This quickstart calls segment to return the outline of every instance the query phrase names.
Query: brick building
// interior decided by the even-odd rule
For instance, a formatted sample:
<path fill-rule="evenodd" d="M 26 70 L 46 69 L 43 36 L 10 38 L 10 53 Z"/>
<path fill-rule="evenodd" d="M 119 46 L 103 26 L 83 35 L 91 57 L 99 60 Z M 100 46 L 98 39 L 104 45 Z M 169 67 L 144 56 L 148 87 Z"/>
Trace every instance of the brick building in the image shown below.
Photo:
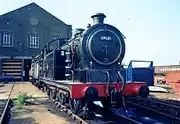
<path fill-rule="evenodd" d="M 167 65 L 165 66 L 155 66 L 154 68 L 155 72 L 154 81 L 155 83 L 162 82 L 166 83 L 165 78 L 166 75 L 172 72 L 180 73 L 180 65 Z"/>
<path fill-rule="evenodd" d="M 71 25 L 68 25 L 51 14 L 36 4 L 32 3 L 27 5 L 13 11 L 4 14 L 0 16 L 0 75 L 11 75 L 18 80 L 25 80 L 23 81 L 29 80 L 29 71 L 32 57 L 36 55 L 44 46 L 47 42 L 53 39 L 58 37 L 67 38 L 67 39 L 71 37 L 72 27 Z"/>

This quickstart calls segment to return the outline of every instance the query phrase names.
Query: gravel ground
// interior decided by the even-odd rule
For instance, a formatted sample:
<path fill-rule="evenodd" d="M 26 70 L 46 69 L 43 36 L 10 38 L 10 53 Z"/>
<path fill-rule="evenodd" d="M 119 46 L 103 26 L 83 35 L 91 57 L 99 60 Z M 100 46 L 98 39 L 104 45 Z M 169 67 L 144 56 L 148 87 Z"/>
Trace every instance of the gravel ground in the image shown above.
<path fill-rule="evenodd" d="M 13 90 L 11 97 L 12 98 L 17 98 L 17 96 L 21 93 L 27 93 L 28 95 L 32 95 L 33 99 L 29 101 L 29 104 L 27 105 L 22 106 L 22 109 L 18 109 L 15 107 L 12 108 L 11 114 L 11 118 L 9 124 L 73 124 L 69 119 L 68 121 L 63 112 L 58 112 L 57 109 L 52 106 L 49 101 L 46 93 L 44 93 L 30 83 L 28 82 L 17 82 L 14 87 Z M 1 84 L 0 87 L 0 97 L 1 99 L 6 98 L 9 94 L 12 84 L 10 83 L 8 84 Z"/>
<path fill-rule="evenodd" d="M 38 99 L 31 100 L 28 105 L 23 106 L 23 109 L 20 109 L 12 108 L 12 117 L 9 124 L 72 124 L 70 120 L 66 119 L 66 118 L 63 112 L 57 112 L 56 108 L 52 106 L 47 98 L 36 98 Z"/>

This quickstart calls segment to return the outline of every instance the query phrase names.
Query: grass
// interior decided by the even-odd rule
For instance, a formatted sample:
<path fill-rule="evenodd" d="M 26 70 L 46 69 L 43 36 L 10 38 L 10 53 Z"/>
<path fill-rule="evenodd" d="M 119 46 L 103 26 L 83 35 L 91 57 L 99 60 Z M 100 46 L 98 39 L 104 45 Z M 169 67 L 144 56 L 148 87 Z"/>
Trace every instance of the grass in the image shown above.
<path fill-rule="evenodd" d="M 17 109 L 21 109 L 24 107 L 22 106 L 26 104 L 28 99 L 32 99 L 32 95 L 28 95 L 27 93 L 20 93 L 17 98 L 17 99 L 14 100 L 16 110 Z"/>

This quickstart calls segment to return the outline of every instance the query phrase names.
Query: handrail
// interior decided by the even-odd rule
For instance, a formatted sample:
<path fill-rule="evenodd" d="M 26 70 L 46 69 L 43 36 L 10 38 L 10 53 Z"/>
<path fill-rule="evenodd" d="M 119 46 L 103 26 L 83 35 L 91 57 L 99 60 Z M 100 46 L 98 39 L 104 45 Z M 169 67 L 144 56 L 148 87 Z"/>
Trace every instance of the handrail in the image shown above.
<path fill-rule="evenodd" d="M 110 75 L 108 71 L 106 71 L 107 77 L 107 82 L 109 85 L 110 81 Z"/>
<path fill-rule="evenodd" d="M 73 70 L 71 70 L 72 76 L 72 80 L 74 84 L 74 74 L 75 74 Z"/>
<path fill-rule="evenodd" d="M 109 93 L 110 83 L 110 76 L 109 71 L 106 71 L 107 81 L 107 93 Z"/>
<path fill-rule="evenodd" d="M 150 63 L 149 66 L 149 67 L 153 68 L 153 61 L 145 60 L 131 60 L 128 66 L 129 67 L 133 68 L 132 67 L 132 64 L 135 63 Z"/>
<path fill-rule="evenodd" d="M 122 93 L 124 91 L 126 84 L 123 77 L 120 72 L 119 70 L 118 72 L 117 72 L 120 79 L 121 79 L 122 83 L 121 89 L 118 91 Z"/>

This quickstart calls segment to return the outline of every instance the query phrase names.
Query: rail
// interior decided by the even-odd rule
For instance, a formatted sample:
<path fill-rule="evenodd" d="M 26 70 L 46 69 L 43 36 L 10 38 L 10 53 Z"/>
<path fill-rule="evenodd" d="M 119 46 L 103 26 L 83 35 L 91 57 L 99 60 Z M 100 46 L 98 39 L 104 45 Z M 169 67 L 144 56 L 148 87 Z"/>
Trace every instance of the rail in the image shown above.
<path fill-rule="evenodd" d="M 172 105 L 179 106 L 180 108 L 180 101 L 178 101 L 171 99 L 167 99 L 169 100 L 165 99 L 167 100 L 163 99 L 155 98 L 150 98 L 151 100 L 155 100 L 161 102 Z"/>
<path fill-rule="evenodd" d="M 128 104 L 130 104 L 137 107 L 142 108 L 145 110 L 151 111 L 159 115 L 166 116 L 164 117 L 168 118 L 174 122 L 174 121 L 180 123 L 180 106 L 173 105 L 169 104 L 166 103 L 161 101 L 161 102 L 159 101 L 146 98 L 147 99 L 143 98 L 138 98 L 140 97 L 136 98 L 137 97 L 133 98 L 128 98 Z"/>
<path fill-rule="evenodd" d="M 8 96 L 8 98 L 6 102 L 4 107 L 3 108 L 3 112 L 0 118 L 0 124 L 3 124 L 5 121 L 5 119 L 7 112 L 9 106 L 11 101 L 11 96 L 15 83 L 14 81 L 12 88 L 11 86 L 11 88 L 10 92 Z"/>

